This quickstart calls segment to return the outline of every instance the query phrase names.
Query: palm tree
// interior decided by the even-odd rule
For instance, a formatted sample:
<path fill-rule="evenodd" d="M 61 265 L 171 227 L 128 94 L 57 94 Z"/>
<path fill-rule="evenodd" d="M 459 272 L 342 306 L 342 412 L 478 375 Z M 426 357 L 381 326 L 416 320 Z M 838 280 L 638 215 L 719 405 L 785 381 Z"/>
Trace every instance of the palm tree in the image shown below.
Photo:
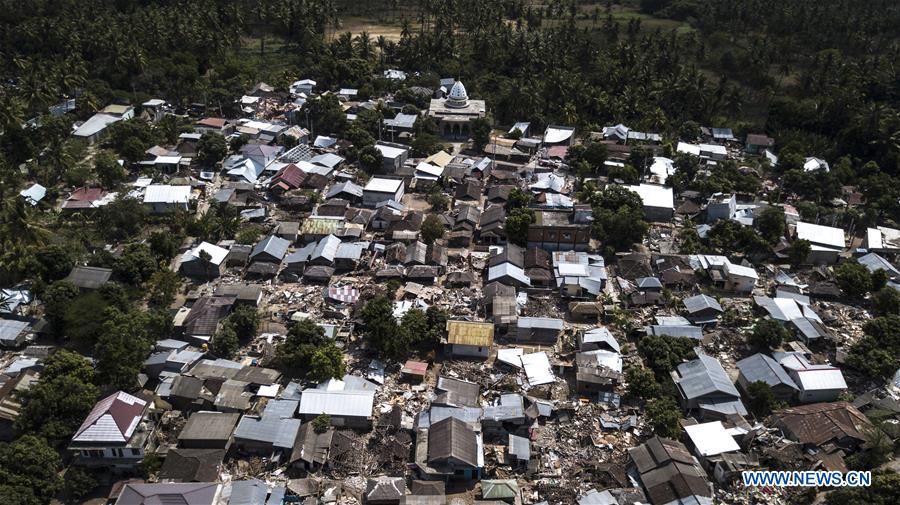
<path fill-rule="evenodd" d="M 361 58 L 365 60 L 369 60 L 372 54 L 372 43 L 371 38 L 367 31 L 362 31 L 356 38 L 355 42 L 356 50 Z"/>

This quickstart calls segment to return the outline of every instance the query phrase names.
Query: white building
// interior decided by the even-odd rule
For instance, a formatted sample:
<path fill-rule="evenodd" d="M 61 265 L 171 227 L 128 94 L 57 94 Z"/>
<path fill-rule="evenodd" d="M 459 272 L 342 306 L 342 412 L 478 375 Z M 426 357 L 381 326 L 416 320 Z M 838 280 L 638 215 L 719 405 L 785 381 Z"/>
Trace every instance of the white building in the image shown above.
<path fill-rule="evenodd" d="M 190 209 L 189 204 L 191 196 L 191 187 L 186 185 L 181 186 L 161 185 L 151 185 L 146 188 L 143 201 L 144 205 L 148 208 L 149 212 L 155 214 L 170 213 L 180 209 L 186 211 Z"/>
<path fill-rule="evenodd" d="M 638 194 L 642 201 L 646 220 L 652 221 L 660 221 L 665 222 L 671 220 L 674 214 L 674 196 L 672 188 L 657 185 L 645 184 L 638 184 L 640 185 L 625 186 L 625 188 Z"/>
<path fill-rule="evenodd" d="M 73 133 L 74 136 L 85 140 L 90 144 L 92 144 L 99 140 L 106 132 L 108 127 L 112 124 L 121 121 L 134 118 L 134 107 L 125 105 L 109 105 L 77 127 Z"/>
<path fill-rule="evenodd" d="M 366 185 L 363 189 L 363 205 L 373 207 L 382 202 L 389 200 L 400 202 L 404 194 L 404 182 L 399 179 L 392 179 L 373 177 Z"/>
<path fill-rule="evenodd" d="M 845 235 L 843 229 L 803 222 L 796 223 L 796 239 L 801 240 L 807 240 L 811 246 L 811 250 L 807 260 L 810 264 L 832 264 L 836 262 L 840 253 L 845 249 Z"/>
<path fill-rule="evenodd" d="M 145 400 L 120 391 L 105 398 L 97 403 L 72 438 L 69 449 L 75 455 L 75 463 L 84 466 L 130 469 L 134 467 L 142 461 L 145 451 L 152 447 L 153 426 L 147 418 L 148 404 Z"/>

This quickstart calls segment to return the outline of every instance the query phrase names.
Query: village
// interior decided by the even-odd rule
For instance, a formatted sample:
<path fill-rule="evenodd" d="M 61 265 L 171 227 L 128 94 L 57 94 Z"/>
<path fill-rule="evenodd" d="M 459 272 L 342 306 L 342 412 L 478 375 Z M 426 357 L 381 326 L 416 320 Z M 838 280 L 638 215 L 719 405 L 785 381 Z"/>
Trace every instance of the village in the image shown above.
<path fill-rule="evenodd" d="M 133 388 L 104 389 L 64 444 L 67 464 L 97 480 L 85 503 L 226 505 L 337 504 L 454 505 L 800 503 L 817 489 L 742 486 L 742 470 L 848 470 L 890 465 L 900 427 L 900 374 L 894 353 L 876 364 L 879 348 L 894 352 L 900 303 L 900 230 L 873 224 L 848 228 L 802 211 L 801 202 L 763 176 L 779 164 L 779 139 L 751 131 L 737 136 L 729 126 L 703 126 L 677 140 L 615 123 L 591 132 L 564 125 L 484 125 L 492 106 L 457 78 L 406 88 L 407 71 L 393 69 L 381 75 L 400 92 L 360 100 L 356 88 L 319 88 L 313 76 L 300 76 L 285 90 L 261 82 L 234 100 L 239 114 L 219 118 L 176 109 L 160 98 L 137 104 L 108 104 L 71 131 L 93 157 L 119 123 L 155 124 L 174 114 L 190 126 L 170 144 L 152 146 L 137 162 L 117 161 L 128 173 L 119 184 L 50 189 L 32 181 L 16 189 L 23 204 L 41 215 L 63 215 L 75 226 L 126 200 L 140 205 L 154 238 L 138 234 L 132 243 L 157 250 L 157 240 L 178 237 L 160 270 L 180 279 L 165 300 L 166 333 L 124 343 L 140 362 Z M 76 263 L 49 284 L 34 288 L 34 279 L 3 287 L 0 339 L 0 437 L 15 441 L 32 391 L 62 366 L 53 361 L 70 343 L 58 333 L 59 291 L 68 305 L 114 293 L 132 246 L 111 240 L 106 249 Z M 725 170 L 763 179 L 761 193 L 686 189 L 686 181 L 717 178 Z M 338 108 L 349 128 L 337 136 L 319 122 L 326 103 Z M 175 222 L 205 222 L 235 222 L 223 232 L 177 233 Z M 858 189 L 847 185 L 834 207 L 863 209 L 867 202 Z M 810 177 L 833 169 L 813 151 L 796 168 Z M 356 126 L 375 111 L 380 119 L 369 134 Z M 754 249 L 754 240 L 767 242 L 771 254 Z"/>

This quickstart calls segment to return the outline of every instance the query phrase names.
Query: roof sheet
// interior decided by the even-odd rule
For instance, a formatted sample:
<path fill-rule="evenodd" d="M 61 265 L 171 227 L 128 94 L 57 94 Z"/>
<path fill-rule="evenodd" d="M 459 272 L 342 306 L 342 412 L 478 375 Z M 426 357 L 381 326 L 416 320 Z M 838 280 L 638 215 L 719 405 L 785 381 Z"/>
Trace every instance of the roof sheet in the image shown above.
<path fill-rule="evenodd" d="M 144 203 L 189 203 L 191 192 L 191 187 L 187 185 L 182 186 L 160 185 L 151 185 L 146 188 L 144 196 Z"/>
<path fill-rule="evenodd" d="M 663 208 L 670 209 L 674 209 L 674 194 L 671 187 L 646 184 L 641 184 L 637 185 L 625 186 L 628 190 L 638 193 L 645 207 Z"/>
<path fill-rule="evenodd" d="M 728 432 L 720 421 L 698 424 L 683 427 L 684 429 L 700 455 L 705 457 L 712 456 L 728 452 L 739 451 L 740 447 L 734 439 Z"/>
<path fill-rule="evenodd" d="M 845 235 L 843 229 L 803 222 L 796 223 L 796 234 L 798 239 L 806 240 L 813 244 L 816 244 L 838 249 L 843 249 L 845 246 Z"/>
<path fill-rule="evenodd" d="M 736 365 L 746 380 L 750 383 L 761 381 L 772 387 L 782 384 L 797 390 L 797 386 L 788 374 L 780 364 L 770 357 L 760 353 L 758 353 L 736 362 Z"/>
<path fill-rule="evenodd" d="M 103 442 L 124 443 L 128 441 L 142 418 L 144 409 L 147 405 L 146 401 L 124 392 L 120 391 L 105 398 L 96 404 L 72 438 L 72 443 L 94 443 Z"/>
<path fill-rule="evenodd" d="M 333 416 L 343 416 L 368 418 L 372 416 L 375 392 L 362 390 L 342 391 L 328 391 L 316 389 L 307 389 L 302 392 L 299 409 L 300 415 L 318 415 L 324 413 Z"/>
<path fill-rule="evenodd" d="M 697 359 L 678 365 L 677 370 L 679 376 L 678 385 L 687 399 L 695 399 L 710 395 L 728 396 L 736 398 L 741 397 L 724 369 L 717 359 L 706 355 L 700 354 Z"/>
<path fill-rule="evenodd" d="M 399 179 L 391 179 L 375 177 L 370 179 L 364 188 L 364 191 L 391 193 L 395 193 L 403 186 L 403 181 Z"/>
<path fill-rule="evenodd" d="M 493 344 L 494 332 L 494 327 L 493 323 L 476 322 L 453 320 L 448 320 L 446 327 L 448 334 L 448 343 L 456 345 L 466 345 L 480 347 L 489 347 Z"/>

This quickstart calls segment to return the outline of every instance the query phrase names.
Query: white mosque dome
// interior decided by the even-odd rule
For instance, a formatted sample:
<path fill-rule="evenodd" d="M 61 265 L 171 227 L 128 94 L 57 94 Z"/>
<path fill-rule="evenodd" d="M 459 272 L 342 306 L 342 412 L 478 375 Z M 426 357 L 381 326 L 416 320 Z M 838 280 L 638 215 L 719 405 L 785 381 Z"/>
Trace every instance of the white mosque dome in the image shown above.
<path fill-rule="evenodd" d="M 456 81 L 452 87 L 449 96 L 451 99 L 462 100 L 467 100 L 468 98 L 467 93 L 465 87 L 461 81 Z"/>
<path fill-rule="evenodd" d="M 468 104 L 468 96 L 465 87 L 461 81 L 457 80 L 452 87 L 448 96 L 446 103 L 447 106 L 453 108 L 465 108 Z"/>

